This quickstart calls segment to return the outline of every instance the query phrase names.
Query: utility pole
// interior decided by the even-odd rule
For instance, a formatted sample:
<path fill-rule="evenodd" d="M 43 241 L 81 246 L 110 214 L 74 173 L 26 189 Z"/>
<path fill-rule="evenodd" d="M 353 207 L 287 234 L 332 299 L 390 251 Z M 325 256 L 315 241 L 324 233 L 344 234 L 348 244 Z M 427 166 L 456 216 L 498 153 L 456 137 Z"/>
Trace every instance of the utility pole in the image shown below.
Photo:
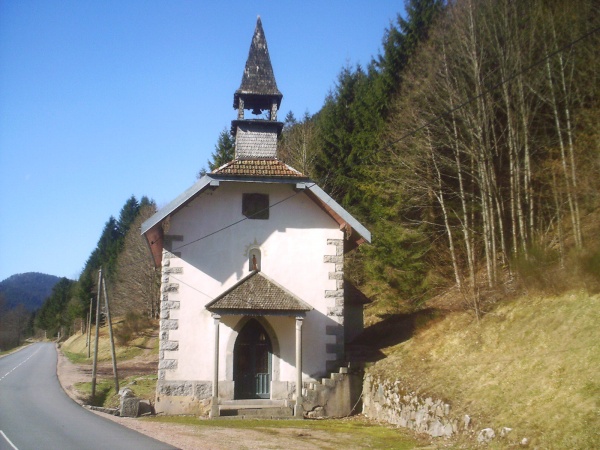
<path fill-rule="evenodd" d="M 119 393 L 119 386 L 117 366 L 116 359 L 116 355 L 113 334 L 110 312 L 108 295 L 106 287 L 105 281 L 106 280 L 102 279 L 102 286 L 104 294 L 108 325 L 110 341 L 111 345 L 111 352 L 113 368 L 113 372 L 115 381 L 115 392 Z"/>
<path fill-rule="evenodd" d="M 90 304 L 88 316 L 88 320 L 87 325 L 88 325 L 87 332 L 87 338 L 86 345 L 88 349 L 88 352 L 87 357 L 90 358 L 91 340 L 91 326 L 92 314 L 93 298 L 90 298 Z"/>
<path fill-rule="evenodd" d="M 95 341 L 95 345 L 93 362 L 92 379 L 92 391 L 91 395 L 93 400 L 95 397 L 96 385 L 97 363 L 98 353 L 99 331 L 100 300 L 101 292 L 102 273 L 102 269 L 99 270 L 98 287 L 97 299 L 96 308 L 96 320 Z"/>

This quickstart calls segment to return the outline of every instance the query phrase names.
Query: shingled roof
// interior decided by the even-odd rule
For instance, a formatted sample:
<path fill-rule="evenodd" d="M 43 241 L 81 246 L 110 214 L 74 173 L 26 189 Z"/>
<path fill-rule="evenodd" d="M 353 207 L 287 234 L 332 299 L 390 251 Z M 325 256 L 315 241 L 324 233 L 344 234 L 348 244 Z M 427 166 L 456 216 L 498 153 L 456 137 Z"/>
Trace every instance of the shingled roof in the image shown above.
<path fill-rule="evenodd" d="M 249 52 L 240 87 L 234 94 L 234 108 L 238 109 L 240 95 L 253 96 L 261 96 L 276 97 L 278 108 L 283 96 L 277 87 L 269 55 L 267 44 L 260 17 L 258 17 L 256 26 Z"/>
<path fill-rule="evenodd" d="M 258 271 L 253 271 L 248 275 L 222 294 L 206 305 L 208 311 L 226 314 L 262 315 L 273 314 L 294 314 L 303 313 L 313 309 L 312 307 L 272 280 Z"/>
<path fill-rule="evenodd" d="M 280 161 L 275 159 L 250 159 L 248 160 L 235 160 L 230 162 L 211 172 L 211 175 L 245 176 L 256 177 L 298 178 L 308 178 L 300 172 Z"/>

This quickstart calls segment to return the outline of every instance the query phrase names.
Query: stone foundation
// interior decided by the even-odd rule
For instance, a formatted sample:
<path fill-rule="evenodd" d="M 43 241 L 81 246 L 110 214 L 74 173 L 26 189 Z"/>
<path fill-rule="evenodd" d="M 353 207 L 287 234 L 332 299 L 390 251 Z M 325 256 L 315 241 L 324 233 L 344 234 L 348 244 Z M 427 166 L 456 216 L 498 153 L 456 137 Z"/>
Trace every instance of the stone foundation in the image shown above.
<path fill-rule="evenodd" d="M 191 414 L 201 416 L 207 416 L 211 406 L 212 382 L 206 381 L 163 381 L 159 380 L 157 384 L 156 399 L 155 408 L 157 412 L 172 415 Z"/>

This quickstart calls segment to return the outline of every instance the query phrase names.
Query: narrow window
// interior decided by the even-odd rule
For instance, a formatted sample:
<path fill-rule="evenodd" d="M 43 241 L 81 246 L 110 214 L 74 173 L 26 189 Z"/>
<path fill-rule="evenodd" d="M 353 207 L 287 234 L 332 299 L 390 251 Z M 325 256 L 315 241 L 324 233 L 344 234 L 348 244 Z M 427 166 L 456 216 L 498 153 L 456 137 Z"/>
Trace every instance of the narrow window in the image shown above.
<path fill-rule="evenodd" d="M 266 194 L 254 194 L 244 193 L 242 200 L 242 214 L 249 219 L 256 219 L 265 220 L 269 219 L 269 196 Z"/>
<path fill-rule="evenodd" d="M 249 270 L 252 271 L 260 271 L 261 265 L 261 253 L 259 249 L 252 249 L 249 253 Z"/>

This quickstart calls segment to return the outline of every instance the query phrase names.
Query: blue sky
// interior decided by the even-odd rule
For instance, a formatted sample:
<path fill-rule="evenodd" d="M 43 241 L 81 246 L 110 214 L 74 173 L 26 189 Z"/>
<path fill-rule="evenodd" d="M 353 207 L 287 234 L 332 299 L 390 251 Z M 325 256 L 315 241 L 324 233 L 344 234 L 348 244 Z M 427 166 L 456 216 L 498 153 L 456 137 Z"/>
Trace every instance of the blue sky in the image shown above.
<path fill-rule="evenodd" d="M 271 1 L 106 1 L 0 0 L 0 281 L 13 274 L 32 271 L 77 278 L 110 215 L 116 216 L 129 196 L 154 198 L 160 208 L 194 183 L 199 170 L 206 165 L 220 132 L 236 117 L 232 105 L 234 91 L 239 87 L 257 16 L 261 17 L 278 86 L 283 95 L 280 117 L 292 110 L 296 116 L 318 112 L 343 65 L 367 64 L 380 50 L 384 30 L 403 8 L 403 0 L 275 2 Z"/>

